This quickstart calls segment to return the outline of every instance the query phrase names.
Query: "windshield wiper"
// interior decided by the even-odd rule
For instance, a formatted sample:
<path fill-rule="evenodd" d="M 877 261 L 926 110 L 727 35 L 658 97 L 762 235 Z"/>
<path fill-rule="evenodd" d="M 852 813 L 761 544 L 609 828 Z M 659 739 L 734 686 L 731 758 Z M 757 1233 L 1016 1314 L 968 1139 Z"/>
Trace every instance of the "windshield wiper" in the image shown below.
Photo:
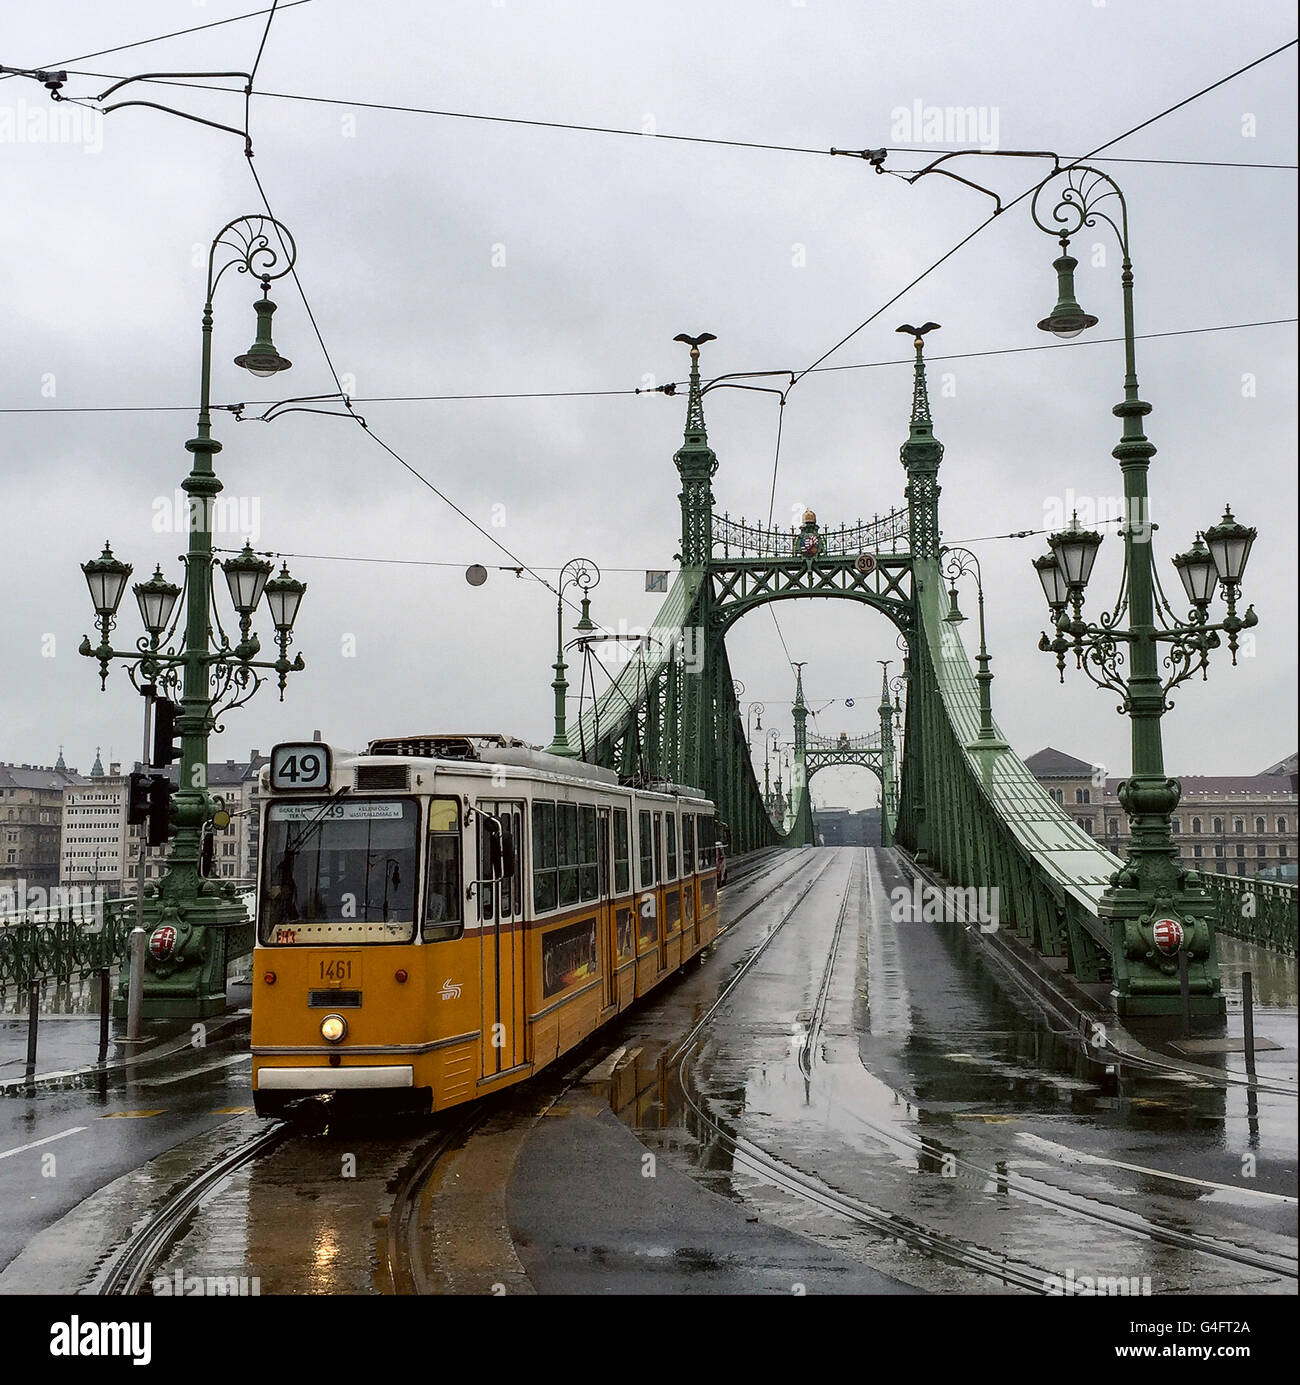
<path fill-rule="evenodd" d="M 328 810 L 340 797 L 349 791 L 349 786 L 344 785 L 324 802 L 316 815 L 305 824 L 296 841 L 290 844 L 287 840 L 284 853 L 286 859 L 291 859 L 297 855 L 307 843 L 310 837 L 320 830 Z"/>

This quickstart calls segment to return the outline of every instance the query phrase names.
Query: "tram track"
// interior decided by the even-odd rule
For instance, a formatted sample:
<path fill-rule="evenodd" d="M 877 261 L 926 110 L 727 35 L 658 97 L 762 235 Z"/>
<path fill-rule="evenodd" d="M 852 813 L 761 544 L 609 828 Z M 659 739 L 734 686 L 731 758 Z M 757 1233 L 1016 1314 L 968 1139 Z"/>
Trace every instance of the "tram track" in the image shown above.
<path fill-rule="evenodd" d="M 114 1254 L 93 1292 L 102 1296 L 134 1295 L 139 1291 L 156 1266 L 185 1231 L 191 1219 L 203 1204 L 220 1190 L 238 1170 L 277 1147 L 295 1132 L 289 1122 L 277 1122 L 263 1129 L 177 1187 Z"/>
<path fill-rule="evenodd" d="M 746 978 L 776 936 L 831 867 L 833 860 L 813 877 L 756 949 L 744 960 L 711 1007 L 697 1021 L 672 1054 L 685 1104 L 739 1163 L 778 1188 L 944 1260 L 1042 1295 L 1054 1277 L 1048 1272 L 910 1220 L 827 1185 L 814 1174 L 783 1161 L 770 1151 L 724 1127 L 692 1092 L 688 1076 L 692 1060 L 699 1054 L 702 1032 L 721 1006 Z M 993 1182 L 1025 1199 L 1114 1232 L 1139 1237 L 1293 1281 L 1297 1279 L 1296 1261 L 1167 1227 L 1111 1206 L 1087 1207 L 1084 1194 L 1068 1195 L 1028 1186 L 1036 1181 L 1017 1174 L 989 1170 L 953 1155 L 956 1168 L 974 1177 Z M 798 1061 L 806 1078 L 811 1076 L 813 1048 L 823 1020 L 848 911 L 855 863 L 850 869 L 806 1039 Z M 911 1154 L 927 1154 L 924 1142 L 886 1130 L 855 1112 L 850 1113 L 870 1134 Z"/>
<path fill-rule="evenodd" d="M 837 961 L 855 878 L 859 873 L 858 860 L 856 856 L 851 861 L 849 875 L 845 882 L 844 893 L 838 913 L 825 967 L 803 1045 L 799 1054 L 799 1065 L 806 1078 L 811 1078 L 815 1049 L 823 1022 L 835 966 Z"/>
<path fill-rule="evenodd" d="M 481 1104 L 463 1112 L 422 1147 L 402 1180 L 394 1199 L 382 1245 L 390 1294 L 397 1295 L 425 1295 L 432 1292 L 431 1279 L 422 1246 L 425 1204 L 431 1178 L 438 1164 L 484 1121 L 488 1112 Z"/>

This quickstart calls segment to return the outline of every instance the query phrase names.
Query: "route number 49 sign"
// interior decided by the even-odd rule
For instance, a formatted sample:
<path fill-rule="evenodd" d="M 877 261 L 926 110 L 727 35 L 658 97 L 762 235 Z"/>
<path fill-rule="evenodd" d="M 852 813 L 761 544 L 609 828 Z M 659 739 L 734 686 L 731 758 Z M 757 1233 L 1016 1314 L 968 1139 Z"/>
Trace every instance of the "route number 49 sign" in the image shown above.
<path fill-rule="evenodd" d="M 273 791 L 298 790 L 323 790 L 328 788 L 330 777 L 329 747 L 317 742 L 304 743 L 284 743 L 273 747 L 270 758 L 270 784 Z"/>

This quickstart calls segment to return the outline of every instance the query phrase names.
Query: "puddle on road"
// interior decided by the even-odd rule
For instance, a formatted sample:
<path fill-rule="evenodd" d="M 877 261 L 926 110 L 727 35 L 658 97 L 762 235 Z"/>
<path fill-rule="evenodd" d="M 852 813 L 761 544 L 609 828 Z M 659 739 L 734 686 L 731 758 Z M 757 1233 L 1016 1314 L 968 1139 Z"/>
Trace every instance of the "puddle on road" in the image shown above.
<path fill-rule="evenodd" d="M 1115 1273 L 1115 1261 L 1152 1278 L 1156 1291 L 1269 1289 L 1270 1277 L 1116 1231 L 1014 1194 L 1016 1176 L 1079 1209 L 1110 1206 L 1197 1234 L 1293 1248 L 1293 1218 L 1244 1193 L 1229 1196 L 1208 1185 L 1165 1181 L 1140 1169 L 1204 1167 L 1223 1185 L 1241 1181 L 1241 1150 L 1272 1144 L 1275 1160 L 1295 1138 L 1279 1135 L 1287 1099 L 1216 1086 L 1185 1074 L 1118 1073 L 1090 1059 L 1073 1033 L 1051 1031 L 1030 1004 L 1006 992 L 988 972 L 982 950 L 957 926 L 934 925 L 905 935 L 864 916 L 859 931 L 847 930 L 822 1030 L 811 1036 L 815 1002 L 797 965 L 772 976 L 762 958 L 708 1025 L 702 1048 L 682 1066 L 680 1045 L 769 932 L 760 922 L 748 935 L 724 937 L 712 965 L 648 1000 L 612 1037 L 631 1051 L 596 1089 L 645 1144 L 669 1154 L 714 1190 L 840 1248 L 854 1243 L 876 1265 L 926 1286 L 998 1291 L 997 1282 L 931 1262 L 917 1271 L 921 1256 L 770 1187 L 733 1154 L 734 1140 L 749 1141 L 826 1184 L 903 1217 L 1057 1271 Z M 1077 1164 L 1032 1156 L 1019 1137 L 1030 1124 L 1088 1152 Z M 835 922 L 834 911 L 802 911 L 799 932 L 810 954 Z M 1264 975 L 1265 995 L 1284 999 L 1287 992 Z M 825 950 L 805 970 L 819 978 Z M 1139 1172 L 1115 1170 L 1114 1159 L 1134 1163 Z"/>

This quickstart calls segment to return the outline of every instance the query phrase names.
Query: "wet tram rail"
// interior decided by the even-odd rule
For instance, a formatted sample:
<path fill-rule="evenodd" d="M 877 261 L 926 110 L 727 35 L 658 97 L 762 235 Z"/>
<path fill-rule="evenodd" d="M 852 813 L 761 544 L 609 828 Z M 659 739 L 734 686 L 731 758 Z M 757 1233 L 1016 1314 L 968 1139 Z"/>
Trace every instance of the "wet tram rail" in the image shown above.
<path fill-rule="evenodd" d="M 300 1110 L 294 1119 L 260 1122 L 257 1131 L 216 1158 L 189 1172 L 111 1254 L 90 1291 L 101 1296 L 128 1296 L 150 1292 L 150 1284 L 176 1257 L 186 1258 L 187 1242 L 202 1215 L 220 1212 L 221 1199 L 243 1200 L 247 1192 L 232 1187 L 238 1176 L 257 1178 L 255 1165 L 263 1164 L 273 1155 L 288 1162 L 288 1181 L 299 1195 L 318 1197 L 315 1185 L 338 1186 L 332 1177 L 321 1179 L 318 1145 L 330 1135 L 341 1135 L 340 1146 L 357 1144 L 366 1124 L 356 1119 L 332 1129 L 325 1111 Z M 491 1097 L 484 1102 L 440 1116 L 422 1118 L 416 1134 L 396 1130 L 387 1147 L 400 1169 L 386 1184 L 392 1192 L 388 1211 L 373 1221 L 379 1232 L 371 1258 L 379 1263 L 372 1285 L 378 1292 L 398 1295 L 431 1293 L 431 1279 L 423 1244 L 430 1227 L 429 1187 L 440 1162 L 467 1140 L 497 1104 Z M 295 1289 L 292 1264 L 294 1247 L 289 1245 L 282 1266 L 259 1260 L 255 1268 L 279 1275 L 286 1289 Z"/>
<path fill-rule="evenodd" d="M 1042 1294 L 1060 1292 L 1061 1273 L 1031 1262 L 1056 1259 L 1051 1236 L 1025 1243 L 1026 1256 L 976 1243 L 898 1209 L 871 1203 L 743 1133 L 713 1106 L 696 1066 L 713 1038 L 712 1023 L 732 1000 L 744 1000 L 744 987 L 754 983 L 778 938 L 796 936 L 806 945 L 809 935 L 802 916 L 819 912 L 818 901 L 808 902 L 814 887 L 829 875 L 838 853 L 801 853 L 801 865 L 778 880 L 774 892 L 798 876 L 803 886 L 793 902 L 782 903 L 757 945 L 736 963 L 725 986 L 659 1064 L 673 1070 L 687 1121 L 699 1143 L 723 1151 L 734 1165 L 788 1195 L 941 1260 L 988 1276 L 1011 1288 Z M 1117 1204 L 1125 1194 L 1099 1175 L 1084 1190 L 1058 1188 L 1053 1182 L 1008 1170 L 1004 1160 L 987 1169 L 976 1159 L 950 1152 L 937 1157 L 934 1143 L 872 1120 L 864 1111 L 842 1104 L 839 1112 L 863 1135 L 903 1160 L 947 1161 L 946 1173 L 976 1187 L 991 1188 L 1073 1223 L 1086 1237 L 1090 1256 L 1112 1240 L 1120 1243 L 1108 1253 L 1113 1263 L 1122 1263 L 1135 1238 L 1177 1249 L 1220 1266 L 1248 1267 L 1266 1278 L 1251 1285 L 1256 1290 L 1294 1292 L 1297 1278 L 1295 1255 L 1267 1252 L 1226 1235 L 1203 1235 Z M 866 883 L 856 857 L 850 862 L 813 1005 L 797 1017 L 807 1025 L 797 1051 L 797 1064 L 805 1080 L 811 1080 L 832 983 L 841 954 L 855 881 Z M 853 1167 L 855 1151 L 848 1147 L 830 1160 L 840 1170 Z M 763 902 L 760 898 L 730 919 L 731 930 Z M 1193 1184 L 1201 1181 L 1149 1170 L 1154 1175 Z M 818 1128 L 819 1141 L 835 1134 L 829 1124 Z M 1293 1204 L 1296 1199 L 1268 1193 L 1258 1195 Z M 1087 1164 L 1090 1155 L 1061 1146 Z M 859 890 L 859 921 L 867 891 Z"/>
<path fill-rule="evenodd" d="M 263 1128 L 212 1163 L 196 1171 L 169 1195 L 113 1254 L 93 1290 L 95 1294 L 103 1296 L 127 1296 L 139 1293 L 168 1253 L 183 1236 L 199 1209 L 223 1190 L 238 1171 L 282 1144 L 293 1135 L 293 1127 L 288 1122 L 278 1121 Z"/>

